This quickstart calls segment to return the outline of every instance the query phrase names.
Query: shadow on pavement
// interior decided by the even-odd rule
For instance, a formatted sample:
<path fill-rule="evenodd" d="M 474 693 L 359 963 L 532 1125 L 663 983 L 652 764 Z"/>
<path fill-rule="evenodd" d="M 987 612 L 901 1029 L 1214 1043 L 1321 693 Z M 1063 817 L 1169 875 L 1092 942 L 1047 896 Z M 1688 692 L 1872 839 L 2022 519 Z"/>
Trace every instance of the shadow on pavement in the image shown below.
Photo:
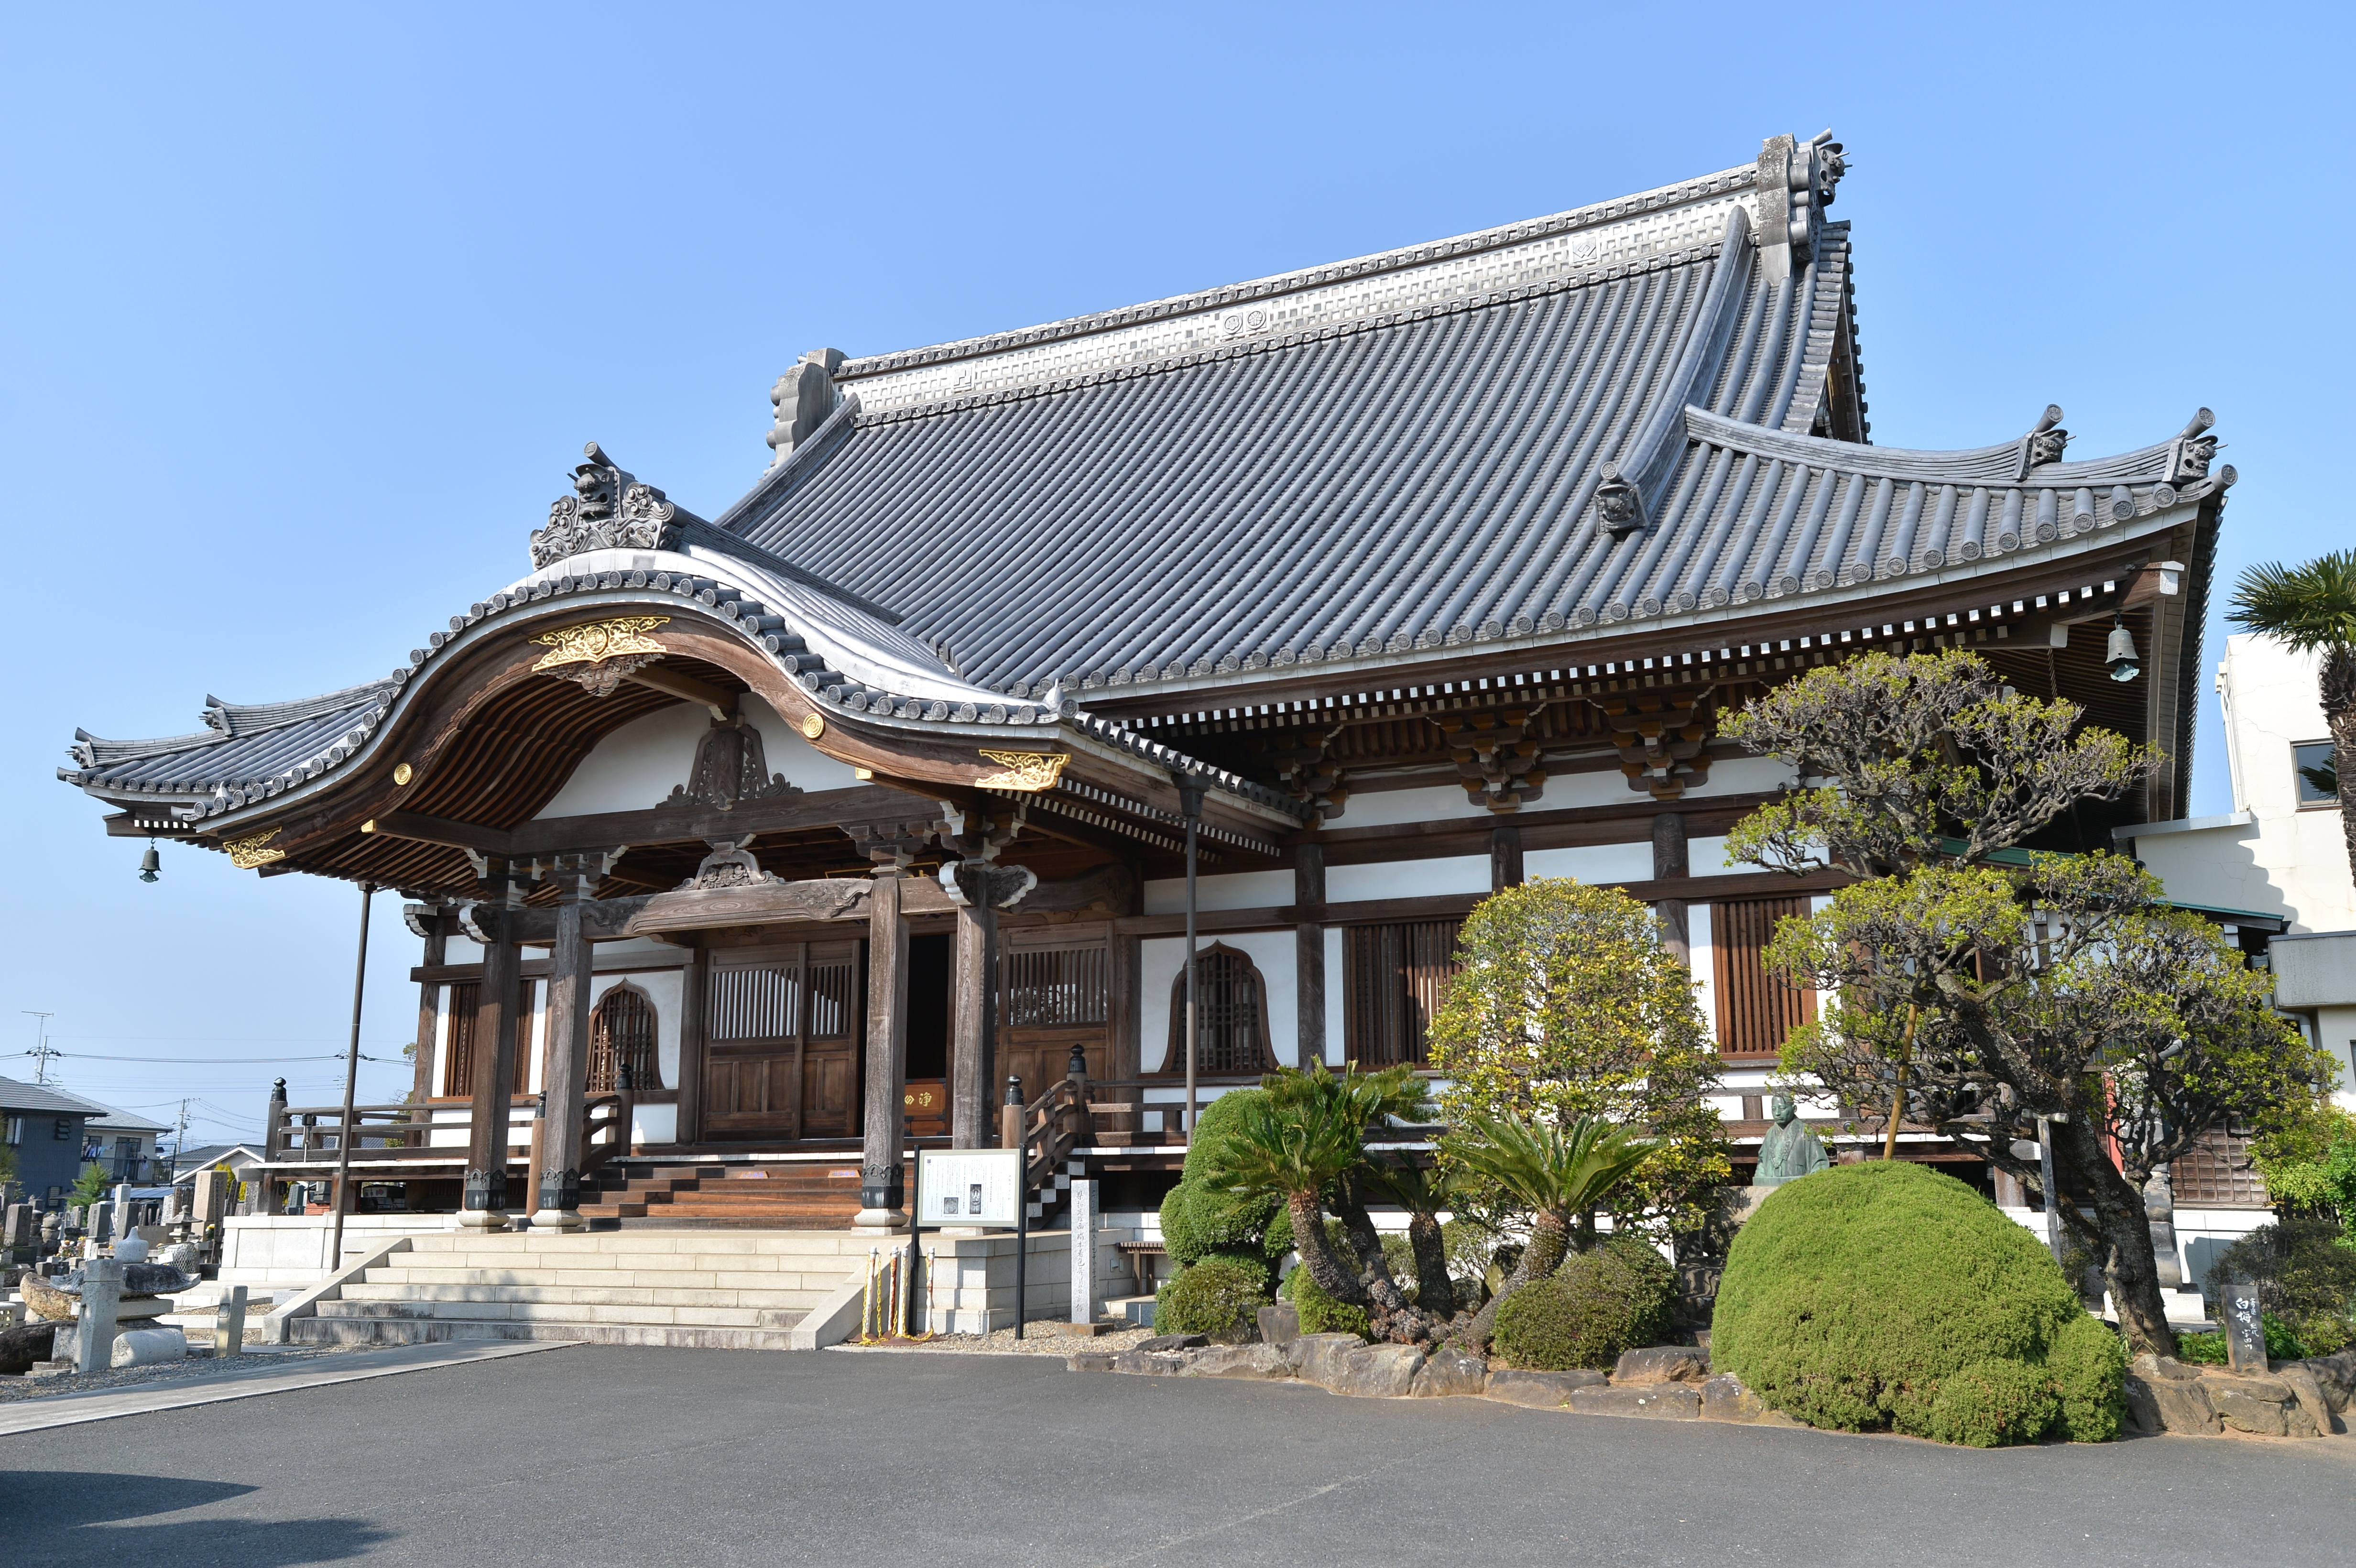
<path fill-rule="evenodd" d="M 323 1519 L 275 1522 L 231 1519 L 195 1519 L 147 1525 L 124 1525 L 121 1521 L 169 1514 L 242 1497 L 259 1489 L 250 1484 L 141 1475 L 45 1471 L 0 1471 L 0 1530 L 29 1562 L 235 1562 L 241 1568 L 276 1568 L 357 1556 L 390 1540 L 394 1532 L 358 1520 Z"/>

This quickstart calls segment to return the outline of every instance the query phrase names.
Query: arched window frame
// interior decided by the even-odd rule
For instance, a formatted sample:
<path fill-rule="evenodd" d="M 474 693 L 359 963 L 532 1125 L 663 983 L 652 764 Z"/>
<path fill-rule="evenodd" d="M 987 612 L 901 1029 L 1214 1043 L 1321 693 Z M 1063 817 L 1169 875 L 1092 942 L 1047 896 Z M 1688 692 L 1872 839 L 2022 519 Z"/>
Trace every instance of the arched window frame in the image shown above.
<path fill-rule="evenodd" d="M 1248 987 L 1253 1016 L 1248 1042 L 1257 1061 L 1223 1066 L 1214 1064 L 1209 1019 L 1205 1019 L 1202 1037 L 1205 1061 L 1198 1070 L 1198 1077 L 1255 1076 L 1275 1070 L 1269 1029 L 1268 992 L 1265 978 L 1248 954 L 1224 944 L 1215 943 L 1197 951 L 1199 1001 L 1203 992 L 1215 992 L 1209 973 L 1215 962 L 1235 966 L 1237 978 Z M 1169 1019 L 1169 1042 L 1158 1075 L 1183 1078 L 1185 1073 L 1185 997 L 1186 968 L 1183 959 L 1172 982 Z"/>
<path fill-rule="evenodd" d="M 633 997 L 645 1015 L 646 1028 L 644 1052 L 634 1061 L 632 1093 L 663 1089 L 659 1065 L 660 1024 L 659 1011 L 647 990 L 627 981 L 617 983 L 600 996 L 593 1010 L 586 1089 L 589 1093 L 618 1093 L 618 1060 L 613 1055 L 611 1013 L 617 1010 L 618 998 Z"/>

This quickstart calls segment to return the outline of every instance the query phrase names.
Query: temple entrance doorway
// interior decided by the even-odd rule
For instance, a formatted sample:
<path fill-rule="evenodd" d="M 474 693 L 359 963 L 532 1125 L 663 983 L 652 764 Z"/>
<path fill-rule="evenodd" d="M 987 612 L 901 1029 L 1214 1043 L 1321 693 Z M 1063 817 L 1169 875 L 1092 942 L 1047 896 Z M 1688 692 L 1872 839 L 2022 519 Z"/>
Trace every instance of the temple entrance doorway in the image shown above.
<path fill-rule="evenodd" d="M 857 1136 L 859 944 L 853 940 L 732 949 L 714 956 L 706 1007 L 703 1124 L 705 1138 L 718 1141 L 843 1138 Z"/>

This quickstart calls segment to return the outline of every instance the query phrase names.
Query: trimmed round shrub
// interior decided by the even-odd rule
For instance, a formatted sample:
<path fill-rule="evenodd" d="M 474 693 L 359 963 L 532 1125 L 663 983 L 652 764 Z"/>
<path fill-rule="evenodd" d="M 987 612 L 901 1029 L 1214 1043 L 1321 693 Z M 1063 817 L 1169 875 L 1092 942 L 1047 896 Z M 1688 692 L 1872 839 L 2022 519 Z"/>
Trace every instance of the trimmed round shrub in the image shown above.
<path fill-rule="evenodd" d="M 1290 1223 L 1282 1201 L 1274 1198 L 1245 1199 L 1206 1185 L 1200 1177 L 1199 1154 L 1254 1098 L 1265 1098 L 1265 1090 L 1231 1090 L 1204 1108 L 1194 1142 L 1186 1155 L 1180 1183 L 1166 1195 L 1161 1209 L 1162 1240 L 1168 1254 L 1182 1269 L 1213 1254 L 1257 1253 L 1262 1259 L 1263 1289 L 1274 1277 L 1276 1266 L 1292 1247 Z"/>
<path fill-rule="evenodd" d="M 2091 1440 L 2115 1431 L 2120 1370 L 2108 1328 L 2090 1318 L 2044 1246 L 1972 1189 L 1926 1167 L 1900 1160 L 1836 1167 L 1780 1187 L 1735 1236 L 1716 1301 L 1711 1344 L 1713 1365 L 1738 1377 L 1768 1405 L 1815 1426 L 1853 1431 L 1885 1429 L 1961 1444 L 2032 1442 L 2058 1423 Z M 2018 1374 L 1992 1370 L 1995 1362 L 2025 1369 Z"/>
<path fill-rule="evenodd" d="M 2117 1436 L 2124 1415 L 2123 1384 L 2128 1359 L 2121 1335 L 2097 1317 L 2083 1315 L 2064 1324 L 2047 1350 L 2045 1368 L 2060 1403 L 2062 1433 L 2074 1442 L 2104 1442 Z"/>
<path fill-rule="evenodd" d="M 1345 1332 L 1371 1339 L 1370 1317 L 1365 1308 L 1337 1300 L 1321 1287 L 1304 1265 L 1287 1275 L 1279 1293 L 1294 1305 L 1303 1334 Z"/>
<path fill-rule="evenodd" d="M 1207 1257 L 1183 1270 L 1157 1292 L 1155 1328 L 1156 1333 L 1201 1333 L 1224 1342 L 1242 1342 L 1257 1337 L 1257 1308 L 1266 1301 L 1264 1278 L 1255 1262 L 1215 1256 Z"/>
<path fill-rule="evenodd" d="M 2035 1442 L 2052 1425 L 2060 1407 L 2043 1367 L 1999 1358 L 1973 1363 L 1944 1377 L 1932 1401 L 1925 1435 L 1941 1442 L 1983 1448 Z"/>
<path fill-rule="evenodd" d="M 1675 1272 L 1655 1249 L 1633 1235 L 1617 1234 L 1588 1252 L 1569 1254 L 1554 1275 L 1525 1285 L 1505 1301 L 1497 1313 L 1493 1344 L 1496 1353 L 1513 1367 L 1532 1370 L 1610 1369 L 1624 1350 L 1661 1343 L 1672 1329 L 1676 1287 Z"/>

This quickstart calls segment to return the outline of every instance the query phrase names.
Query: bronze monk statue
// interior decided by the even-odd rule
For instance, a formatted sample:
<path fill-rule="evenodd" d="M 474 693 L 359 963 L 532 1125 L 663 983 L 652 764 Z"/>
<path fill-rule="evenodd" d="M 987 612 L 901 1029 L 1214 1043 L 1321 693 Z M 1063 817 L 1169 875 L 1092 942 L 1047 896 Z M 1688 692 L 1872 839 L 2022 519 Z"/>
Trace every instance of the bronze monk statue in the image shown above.
<path fill-rule="evenodd" d="M 1767 1189 L 1826 1168 L 1830 1163 L 1821 1140 L 1797 1122 L 1794 1103 L 1789 1094 L 1777 1094 L 1772 1101 L 1773 1124 L 1762 1140 L 1757 1169 L 1751 1186 Z"/>

